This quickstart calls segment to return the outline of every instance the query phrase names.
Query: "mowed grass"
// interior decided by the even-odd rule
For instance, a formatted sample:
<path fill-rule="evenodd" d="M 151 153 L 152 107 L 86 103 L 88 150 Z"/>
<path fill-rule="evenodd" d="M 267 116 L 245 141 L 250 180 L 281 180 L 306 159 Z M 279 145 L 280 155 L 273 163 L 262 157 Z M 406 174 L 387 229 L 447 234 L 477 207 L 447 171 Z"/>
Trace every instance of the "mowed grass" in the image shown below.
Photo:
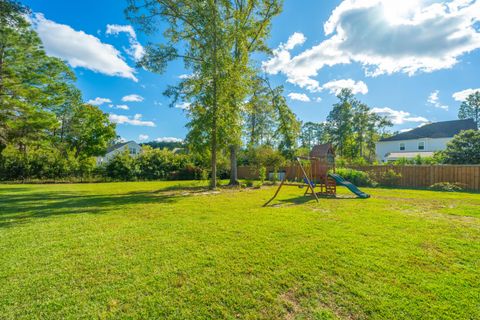
<path fill-rule="evenodd" d="M 65 185 L 0 185 L 0 319 L 147 319 L 480 319 L 480 194 L 446 193 L 410 190 L 365 189 L 373 198 L 365 200 L 346 198 L 347 190 L 341 190 L 342 199 L 321 199 L 319 203 L 302 197 L 303 190 L 286 186 L 271 207 L 262 208 L 262 204 L 273 195 L 274 189 L 234 191 L 226 190 L 210 194 L 198 182 L 151 182 Z"/>

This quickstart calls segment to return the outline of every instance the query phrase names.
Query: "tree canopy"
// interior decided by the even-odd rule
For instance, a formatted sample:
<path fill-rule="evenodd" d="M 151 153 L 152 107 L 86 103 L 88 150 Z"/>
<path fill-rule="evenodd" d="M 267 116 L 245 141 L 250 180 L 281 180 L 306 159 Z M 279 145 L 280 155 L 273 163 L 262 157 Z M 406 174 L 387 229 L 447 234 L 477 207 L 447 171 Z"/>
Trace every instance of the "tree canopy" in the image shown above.
<path fill-rule="evenodd" d="M 465 101 L 461 104 L 458 115 L 459 119 L 473 119 L 477 125 L 478 128 L 480 128 L 480 91 L 476 91 L 476 92 L 469 95 Z"/>
<path fill-rule="evenodd" d="M 480 164 L 480 131 L 476 130 L 466 130 L 457 135 L 447 144 L 447 149 L 440 153 L 443 158 L 443 162 L 449 164 Z"/>
<path fill-rule="evenodd" d="M 75 74 L 62 60 L 47 55 L 37 34 L 31 27 L 26 17 L 29 13 L 28 9 L 17 2 L 8 0 L 0 0 L 0 161 L 5 161 L 1 157 L 2 153 L 8 146 L 8 159 L 17 159 L 19 163 L 29 164 L 33 156 L 43 158 L 49 155 L 54 158 L 75 158 L 72 162 L 82 161 L 87 164 L 89 158 L 104 154 L 109 141 L 115 137 L 115 125 L 108 120 L 108 116 L 96 107 L 83 104 L 80 91 L 75 87 Z M 31 172 L 26 164 L 21 175 Z M 51 163 L 60 163 L 52 160 Z M 50 163 L 47 159 L 44 163 Z"/>
<path fill-rule="evenodd" d="M 379 139 L 384 129 L 392 125 L 391 121 L 386 118 L 373 113 L 367 105 L 356 99 L 350 90 L 346 89 L 342 89 L 338 96 L 339 102 L 333 105 L 333 110 L 328 114 L 325 131 L 328 136 L 327 140 L 335 146 L 339 155 L 348 159 L 363 158 L 372 162 L 375 158 L 375 144 Z"/>
<path fill-rule="evenodd" d="M 167 26 L 163 33 L 167 43 L 153 44 L 147 46 L 145 55 L 141 62 L 142 66 L 154 72 L 163 72 L 170 61 L 178 58 L 183 59 L 185 66 L 192 73 L 176 86 L 172 86 L 166 91 L 166 95 L 171 97 L 173 105 L 179 100 L 188 103 L 189 129 L 187 140 L 193 150 L 203 152 L 208 148 L 211 159 L 211 186 L 216 187 L 217 165 L 217 153 L 229 145 L 239 143 L 241 132 L 241 108 L 243 100 L 248 94 L 246 83 L 253 73 L 249 63 L 252 52 L 266 50 L 265 40 L 268 34 L 271 18 L 280 12 L 281 2 L 277 0 L 211 0 L 207 1 L 185 0 L 180 1 L 166 0 L 151 1 L 143 0 L 130 0 L 126 16 L 148 33 L 153 33 L 159 30 L 159 21 L 165 21 Z"/>

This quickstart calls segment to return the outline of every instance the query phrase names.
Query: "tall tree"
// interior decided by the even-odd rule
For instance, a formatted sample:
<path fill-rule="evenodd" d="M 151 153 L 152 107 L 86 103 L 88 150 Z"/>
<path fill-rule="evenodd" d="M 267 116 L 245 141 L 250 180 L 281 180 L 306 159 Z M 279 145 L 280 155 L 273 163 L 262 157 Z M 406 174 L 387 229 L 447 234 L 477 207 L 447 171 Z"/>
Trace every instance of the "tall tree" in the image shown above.
<path fill-rule="evenodd" d="M 480 91 L 476 91 L 476 92 L 469 95 L 465 101 L 461 104 L 458 115 L 459 119 L 473 119 L 477 125 L 477 128 L 480 128 Z"/>
<path fill-rule="evenodd" d="M 227 1 L 230 12 L 226 17 L 233 17 L 227 21 L 227 28 L 231 31 L 234 38 L 232 51 L 232 56 L 234 68 L 234 73 L 228 78 L 232 81 L 231 86 L 240 86 L 230 96 L 230 101 L 238 121 L 243 102 L 248 95 L 250 95 L 248 82 L 256 71 L 251 68 L 250 61 L 251 55 L 256 52 L 261 52 L 268 53 L 269 50 L 265 43 L 269 33 L 272 18 L 280 13 L 282 1 L 278 0 L 236 0 L 234 1 Z M 231 162 L 230 185 L 238 185 L 237 176 L 236 155 L 241 139 L 241 130 L 234 130 L 232 136 L 230 148 L 231 158 Z"/>
<path fill-rule="evenodd" d="M 332 142 L 335 146 L 339 155 L 345 157 L 350 158 L 353 156 L 352 151 L 352 147 L 355 142 L 354 137 L 354 109 L 358 102 L 351 91 L 347 89 L 342 89 L 340 93 L 337 96 L 339 102 L 333 105 L 333 109 L 329 114 L 327 119 L 329 135 L 331 136 Z"/>
<path fill-rule="evenodd" d="M 329 136 L 330 142 L 336 146 L 339 155 L 348 159 L 362 158 L 372 162 L 375 157 L 375 144 L 379 139 L 384 129 L 393 124 L 388 119 L 372 112 L 368 106 L 356 99 L 349 89 L 342 89 L 338 96 L 339 102 L 335 104 L 327 118 L 326 131 Z"/>
<path fill-rule="evenodd" d="M 116 137 L 115 125 L 109 121 L 108 115 L 102 112 L 98 107 L 86 104 L 82 104 L 74 108 L 74 111 L 69 128 L 66 134 L 66 140 L 68 143 L 71 151 L 73 151 L 76 158 L 81 157 L 92 157 L 105 155 L 109 142 Z"/>
<path fill-rule="evenodd" d="M 300 129 L 301 125 L 295 114 L 293 112 L 289 107 L 283 93 L 284 90 L 282 86 L 274 88 L 273 89 L 268 79 L 265 80 L 270 91 L 271 101 L 277 116 L 276 122 L 278 123 L 275 133 L 279 140 L 278 147 L 279 149 L 286 158 L 291 159 L 297 146 L 297 142 L 300 134 Z"/>
<path fill-rule="evenodd" d="M 247 146 L 250 147 L 255 147 L 261 145 L 273 145 L 275 140 L 274 134 L 276 125 L 275 121 L 276 117 L 274 106 L 273 106 L 269 88 L 265 86 L 264 80 L 259 77 L 254 77 L 250 83 L 251 89 L 251 97 L 245 105 L 244 112 L 244 134 Z"/>
<path fill-rule="evenodd" d="M 173 103 L 180 99 L 189 103 L 189 140 L 195 149 L 203 149 L 208 144 L 211 158 L 211 187 L 215 189 L 217 180 L 217 154 L 222 144 L 226 143 L 227 138 L 226 129 L 232 123 L 228 117 L 228 99 L 226 98 L 227 80 L 225 76 L 232 67 L 230 51 L 233 42 L 231 35 L 225 32 L 226 9 L 223 1 L 215 0 L 204 1 L 186 0 L 177 1 L 171 0 L 160 0 L 156 1 L 142 0 L 130 0 L 127 10 L 127 17 L 133 22 L 137 24 L 146 32 L 152 34 L 160 28 L 159 21 L 163 19 L 167 24 L 166 30 L 162 33 L 167 40 L 167 44 L 150 44 L 146 49 L 146 53 L 140 63 L 146 68 L 155 72 L 163 72 L 170 61 L 179 58 L 184 60 L 185 67 L 192 72 L 192 77 L 186 78 L 177 86 L 169 88 L 165 93 L 173 98 Z"/>
<path fill-rule="evenodd" d="M 302 125 L 302 129 L 300 139 L 303 147 L 310 149 L 315 145 L 325 142 L 327 138 L 325 127 L 326 127 L 325 123 L 306 122 Z"/>
<path fill-rule="evenodd" d="M 45 52 L 38 36 L 31 28 L 24 15 L 29 12 L 26 8 L 14 1 L 0 0 L 0 129 L 0 146 L 4 146 L 9 142 L 17 145 L 19 149 L 26 153 L 28 143 L 38 144 L 57 127 L 58 123 L 52 110 L 57 105 L 63 103 L 65 96 L 63 90 L 72 85 L 74 78 L 73 73 L 64 62 L 56 58 L 48 57 Z"/>
<path fill-rule="evenodd" d="M 179 58 L 184 60 L 185 67 L 192 72 L 192 77 L 185 79 L 177 86 L 168 88 L 166 94 L 172 97 L 174 102 L 180 99 L 189 103 L 189 131 L 188 139 L 195 149 L 203 149 L 208 144 L 211 158 L 211 188 L 216 186 L 217 153 L 226 146 L 238 143 L 240 134 L 240 104 L 246 95 L 244 81 L 250 71 L 248 67 L 251 53 L 265 48 L 263 42 L 268 32 L 271 17 L 278 13 L 280 9 L 279 0 L 210 0 L 206 1 L 186 0 L 175 1 L 171 0 L 129 0 L 127 15 L 132 22 L 137 24 L 146 32 L 151 34 L 159 29 L 159 20 L 165 21 L 168 25 L 163 34 L 167 40 L 166 44 L 153 44 L 148 46 L 141 65 L 153 71 L 163 72 L 169 61 Z"/>

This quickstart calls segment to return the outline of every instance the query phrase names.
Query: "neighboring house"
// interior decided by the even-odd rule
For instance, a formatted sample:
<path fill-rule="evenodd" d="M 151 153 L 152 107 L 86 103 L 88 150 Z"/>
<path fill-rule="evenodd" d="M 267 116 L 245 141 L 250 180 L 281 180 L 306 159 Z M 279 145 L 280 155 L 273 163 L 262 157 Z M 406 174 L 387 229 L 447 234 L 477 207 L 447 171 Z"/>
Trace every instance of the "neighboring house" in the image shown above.
<path fill-rule="evenodd" d="M 471 119 L 459 120 L 440 122 L 428 124 L 421 127 L 386 138 L 380 140 L 376 145 L 376 152 L 378 161 L 385 162 L 395 161 L 404 158 L 411 159 L 418 156 L 425 157 L 433 156 L 434 152 L 446 149 L 447 143 L 456 135 L 464 130 L 477 129 L 475 122 Z"/>
<path fill-rule="evenodd" d="M 134 157 L 141 153 L 141 146 L 135 142 L 133 141 L 127 141 L 129 142 L 118 143 L 109 147 L 106 152 L 105 156 L 97 158 L 97 164 L 101 164 L 107 162 L 108 162 L 117 154 L 121 152 L 124 152 L 124 150 L 128 150 L 130 155 Z"/>

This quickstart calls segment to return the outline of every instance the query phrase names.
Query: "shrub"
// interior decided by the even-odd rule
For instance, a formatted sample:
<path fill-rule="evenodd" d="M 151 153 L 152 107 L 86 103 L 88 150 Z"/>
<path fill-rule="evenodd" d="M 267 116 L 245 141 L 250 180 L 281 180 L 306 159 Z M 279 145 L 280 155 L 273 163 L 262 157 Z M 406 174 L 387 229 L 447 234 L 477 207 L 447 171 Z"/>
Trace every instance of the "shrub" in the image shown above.
<path fill-rule="evenodd" d="M 202 169 L 188 163 L 185 167 L 181 168 L 177 171 L 176 171 L 169 173 L 168 178 L 170 180 L 196 180 L 201 179 L 203 172 L 202 174 Z"/>
<path fill-rule="evenodd" d="M 377 177 L 379 183 L 384 186 L 391 187 L 398 186 L 399 183 L 402 176 L 401 174 L 396 172 L 392 169 L 388 169 L 387 171 L 381 174 Z"/>
<path fill-rule="evenodd" d="M 352 169 L 344 168 L 340 168 L 336 170 L 336 173 L 343 177 L 346 180 L 358 186 L 362 187 L 369 187 L 374 186 L 377 184 L 376 183 L 370 176 L 367 172 L 360 171 Z"/>
<path fill-rule="evenodd" d="M 129 155 L 128 148 L 122 152 L 117 153 L 107 164 L 105 167 L 106 175 L 114 180 L 123 181 L 129 181 L 134 180 L 137 172 L 136 163 L 134 159 Z"/>
<path fill-rule="evenodd" d="M 452 192 L 456 192 L 464 190 L 463 186 L 461 184 L 457 183 L 443 182 L 439 182 L 441 183 L 436 183 L 430 186 L 429 189 L 432 190 L 437 191 Z"/>
<path fill-rule="evenodd" d="M 201 172 L 200 176 L 200 180 L 204 180 L 205 181 L 209 179 L 209 173 L 206 169 L 202 169 Z"/>
<path fill-rule="evenodd" d="M 278 173 L 279 169 L 278 167 L 274 167 L 273 173 L 272 176 L 272 183 L 275 184 L 277 183 L 279 178 L 279 174 Z"/>
<path fill-rule="evenodd" d="M 457 135 L 447 144 L 447 148 L 442 152 L 444 162 L 448 164 L 480 164 L 480 130 L 466 130 Z"/>
<path fill-rule="evenodd" d="M 440 153 L 436 153 L 433 157 L 422 157 L 419 155 L 411 159 L 403 158 L 399 159 L 392 164 L 396 165 L 430 165 L 439 164 L 443 161 Z"/>
<path fill-rule="evenodd" d="M 266 179 L 267 172 L 266 168 L 262 166 L 262 167 L 259 168 L 259 179 L 261 183 L 261 184 L 265 184 L 264 183 Z"/>
<path fill-rule="evenodd" d="M 254 182 L 253 180 L 249 180 L 249 179 L 245 181 L 246 188 L 247 187 L 252 187 L 254 186 Z"/>

